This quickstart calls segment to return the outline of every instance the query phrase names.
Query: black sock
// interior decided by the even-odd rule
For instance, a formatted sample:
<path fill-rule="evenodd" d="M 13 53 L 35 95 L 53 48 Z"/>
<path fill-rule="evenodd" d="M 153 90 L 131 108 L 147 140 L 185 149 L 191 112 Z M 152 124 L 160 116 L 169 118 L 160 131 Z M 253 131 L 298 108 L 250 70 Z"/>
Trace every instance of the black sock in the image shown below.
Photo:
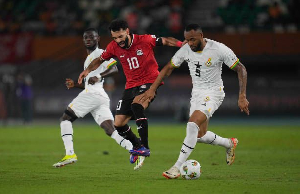
<path fill-rule="evenodd" d="M 141 144 L 148 149 L 149 149 L 148 140 L 148 121 L 144 113 L 144 107 L 140 104 L 134 103 L 131 105 L 132 109 L 132 110 L 136 118 L 136 123 L 140 137 L 141 137 Z"/>
<path fill-rule="evenodd" d="M 115 125 L 116 130 L 117 130 L 119 135 L 128 140 L 131 142 L 134 148 L 135 149 L 141 147 L 141 143 L 140 141 L 132 131 L 130 127 L 126 124 L 127 125 L 120 127 L 116 127 Z"/>

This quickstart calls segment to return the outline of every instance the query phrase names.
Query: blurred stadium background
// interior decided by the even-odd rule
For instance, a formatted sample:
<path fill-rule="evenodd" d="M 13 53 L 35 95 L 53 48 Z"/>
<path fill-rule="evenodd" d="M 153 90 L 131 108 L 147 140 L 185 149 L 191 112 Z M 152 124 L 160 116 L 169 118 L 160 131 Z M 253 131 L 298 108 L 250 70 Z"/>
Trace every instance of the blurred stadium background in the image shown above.
<path fill-rule="evenodd" d="M 1 15 L 0 25 L 0 119 L 2 124 L 19 123 L 35 121 L 43 119 L 58 119 L 61 115 L 70 101 L 78 94 L 79 89 L 66 90 L 64 82 L 67 77 L 77 80 L 79 74 L 82 70 L 86 54 L 82 39 L 83 30 L 89 27 L 95 27 L 99 30 L 101 37 L 100 45 L 103 49 L 111 39 L 107 27 L 114 18 L 122 18 L 127 20 L 132 32 L 140 34 L 146 33 L 161 36 L 173 36 L 183 41 L 183 30 L 186 24 L 197 23 L 203 27 L 204 37 L 219 41 L 230 47 L 246 67 L 248 72 L 248 81 L 247 94 L 250 104 L 251 117 L 299 117 L 300 103 L 300 32 L 299 0 L 152 0 L 87 0 L 69 1 L 47 0 L 0 0 Z M 192 85 L 187 66 L 176 70 L 159 91 L 159 95 L 148 111 L 149 117 L 163 116 L 181 121 L 186 121 L 189 104 L 190 93 Z M 215 113 L 215 117 L 246 117 L 240 113 L 237 105 L 238 89 L 238 81 L 236 73 L 223 67 L 223 75 L 226 97 L 220 109 Z M 125 78 L 119 65 L 120 73 L 113 78 L 107 80 L 107 90 L 111 97 L 111 109 L 114 110 L 124 88 Z M 161 68 L 167 63 L 178 48 L 164 48 L 155 48 L 157 60 Z"/>

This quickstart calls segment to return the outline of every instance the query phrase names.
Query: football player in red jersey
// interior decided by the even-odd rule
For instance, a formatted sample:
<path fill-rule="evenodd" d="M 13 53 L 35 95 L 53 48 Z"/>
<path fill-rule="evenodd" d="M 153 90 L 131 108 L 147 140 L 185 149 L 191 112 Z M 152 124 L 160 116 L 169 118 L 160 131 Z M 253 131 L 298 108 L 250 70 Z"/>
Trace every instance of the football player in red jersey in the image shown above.
<path fill-rule="evenodd" d="M 147 118 L 144 113 L 144 111 L 149 105 L 150 101 L 146 101 L 141 104 L 136 97 L 145 92 L 155 80 L 159 74 L 158 65 L 154 56 L 153 48 L 156 46 L 160 46 L 164 45 L 181 47 L 183 42 L 171 37 L 157 37 L 154 35 L 139 35 L 130 33 L 127 22 L 123 20 L 117 19 L 112 21 L 109 28 L 111 35 L 114 40 L 109 43 L 104 53 L 100 57 L 93 60 L 87 69 L 84 70 L 80 75 L 78 79 L 78 83 L 82 83 L 82 79 L 86 77 L 88 73 L 99 67 L 103 62 L 112 58 L 118 58 L 123 68 L 124 73 L 126 77 L 126 81 L 125 90 L 121 99 L 118 103 L 116 111 L 115 122 L 114 124 L 116 129 L 120 135 L 132 142 L 134 148 L 130 151 L 131 155 L 130 160 L 131 163 L 139 162 L 140 156 L 144 156 L 141 160 L 150 155 L 150 151 L 148 143 L 148 123 Z M 129 120 L 134 118 L 136 121 L 137 127 L 140 139 L 132 132 L 130 126 L 127 124 Z M 136 163 L 137 166 L 140 165 Z"/>

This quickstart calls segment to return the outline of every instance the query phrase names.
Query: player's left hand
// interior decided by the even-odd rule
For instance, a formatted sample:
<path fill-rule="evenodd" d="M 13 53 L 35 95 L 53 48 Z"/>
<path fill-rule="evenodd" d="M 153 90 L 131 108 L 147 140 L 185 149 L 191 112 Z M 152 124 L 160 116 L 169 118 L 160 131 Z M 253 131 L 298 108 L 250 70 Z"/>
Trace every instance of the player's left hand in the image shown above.
<path fill-rule="evenodd" d="M 93 85 L 99 81 L 99 80 L 95 75 L 94 77 L 90 77 L 88 81 L 88 85 L 89 84 Z"/>
<path fill-rule="evenodd" d="M 238 105 L 241 111 L 241 112 L 245 112 L 248 116 L 250 114 L 249 107 L 248 109 L 249 104 L 248 99 L 247 101 L 246 97 L 242 96 L 240 96 L 238 101 Z"/>
<path fill-rule="evenodd" d="M 81 84 L 83 79 L 87 76 L 89 72 L 86 70 L 85 70 L 79 75 L 78 82 L 80 84 Z"/>

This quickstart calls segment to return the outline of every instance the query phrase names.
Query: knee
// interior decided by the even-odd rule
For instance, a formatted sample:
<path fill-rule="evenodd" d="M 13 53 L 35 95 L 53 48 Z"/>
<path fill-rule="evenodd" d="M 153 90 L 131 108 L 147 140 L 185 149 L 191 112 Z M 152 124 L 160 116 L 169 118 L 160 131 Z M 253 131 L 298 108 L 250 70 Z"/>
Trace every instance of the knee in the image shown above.
<path fill-rule="evenodd" d="M 144 110 L 144 108 L 141 104 L 133 102 L 131 105 L 131 108 L 133 112 Z"/>
<path fill-rule="evenodd" d="M 66 109 L 62 116 L 60 118 L 60 122 L 65 121 L 67 121 L 65 120 L 72 122 L 74 121 L 78 118 L 75 114 L 73 110 L 72 112 L 72 110 L 68 108 L 69 109 Z"/>
<path fill-rule="evenodd" d="M 144 108 L 141 104 L 135 103 L 134 102 L 131 106 L 131 108 L 133 112 L 136 119 L 143 118 L 145 118 L 146 117 L 144 113 Z"/>

